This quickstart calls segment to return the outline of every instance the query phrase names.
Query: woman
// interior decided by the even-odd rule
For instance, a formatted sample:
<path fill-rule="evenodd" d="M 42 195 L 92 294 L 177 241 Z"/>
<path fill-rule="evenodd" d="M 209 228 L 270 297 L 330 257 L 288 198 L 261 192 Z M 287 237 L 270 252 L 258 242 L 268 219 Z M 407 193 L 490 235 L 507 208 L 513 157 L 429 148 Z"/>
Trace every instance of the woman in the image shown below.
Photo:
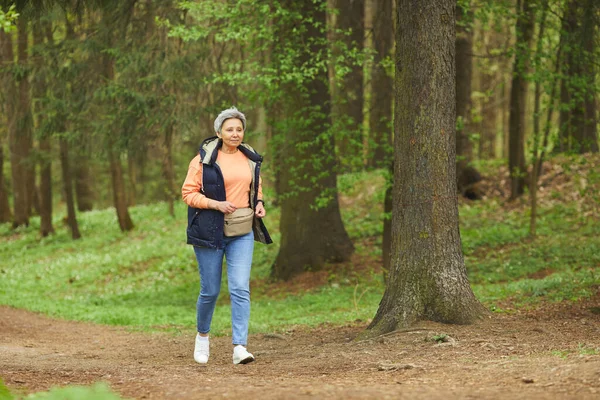
<path fill-rule="evenodd" d="M 243 141 L 246 127 L 246 117 L 233 106 L 221 112 L 214 121 L 215 136 L 205 140 L 202 144 L 198 155 L 190 162 L 187 176 L 182 188 L 182 196 L 188 207 L 187 243 L 193 245 L 199 268 L 201 288 L 197 303 L 197 334 L 195 342 L 194 359 L 201 364 L 207 364 L 209 356 L 209 334 L 211 322 L 221 284 L 223 256 L 227 263 L 228 286 L 231 300 L 233 354 L 233 364 L 244 364 L 254 361 L 254 356 L 246 350 L 250 309 L 250 297 L 249 282 L 253 251 L 254 240 L 268 244 L 272 242 L 262 219 L 266 214 L 263 201 L 260 171 L 262 157 Z M 239 213 L 243 222 L 236 225 L 230 223 Z M 249 214 L 245 219 L 243 213 Z"/>

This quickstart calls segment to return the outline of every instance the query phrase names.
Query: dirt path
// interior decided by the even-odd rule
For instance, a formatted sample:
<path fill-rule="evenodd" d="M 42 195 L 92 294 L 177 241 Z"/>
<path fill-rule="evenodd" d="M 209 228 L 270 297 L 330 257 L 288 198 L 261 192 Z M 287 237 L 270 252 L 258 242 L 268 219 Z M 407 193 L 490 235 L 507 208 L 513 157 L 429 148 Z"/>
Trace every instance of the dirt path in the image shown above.
<path fill-rule="evenodd" d="M 600 395 L 600 297 L 596 296 L 595 300 L 568 306 L 550 306 L 528 314 L 496 315 L 474 326 L 456 326 L 427 323 L 418 324 L 421 329 L 385 336 L 373 341 L 356 343 L 351 340 L 364 328 L 364 324 L 340 328 L 324 327 L 294 330 L 281 335 L 253 335 L 248 348 L 257 356 L 257 362 L 243 366 L 232 366 L 230 337 L 212 338 L 210 365 L 203 367 L 194 364 L 192 356 L 193 331 L 183 335 L 131 333 L 123 329 L 50 319 L 33 313 L 0 306 L 0 375 L 10 389 L 17 393 L 28 393 L 65 385 L 83 384 L 104 381 L 123 396 L 142 399 L 189 399 L 222 398 L 298 399 L 311 398 L 346 399 L 466 399 L 599 399 Z M 449 334 L 455 341 L 441 344 L 426 339 L 441 333 Z"/>

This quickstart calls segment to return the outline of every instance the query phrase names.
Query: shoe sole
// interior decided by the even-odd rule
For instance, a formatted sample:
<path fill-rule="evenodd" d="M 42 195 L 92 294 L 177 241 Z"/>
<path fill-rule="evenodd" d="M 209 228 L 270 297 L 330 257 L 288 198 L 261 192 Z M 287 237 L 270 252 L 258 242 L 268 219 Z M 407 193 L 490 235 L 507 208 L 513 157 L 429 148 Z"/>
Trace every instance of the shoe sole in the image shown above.
<path fill-rule="evenodd" d="M 244 359 L 239 361 L 236 365 L 239 364 L 247 364 L 252 362 L 256 360 L 255 359 L 254 357 L 248 357 Z"/>

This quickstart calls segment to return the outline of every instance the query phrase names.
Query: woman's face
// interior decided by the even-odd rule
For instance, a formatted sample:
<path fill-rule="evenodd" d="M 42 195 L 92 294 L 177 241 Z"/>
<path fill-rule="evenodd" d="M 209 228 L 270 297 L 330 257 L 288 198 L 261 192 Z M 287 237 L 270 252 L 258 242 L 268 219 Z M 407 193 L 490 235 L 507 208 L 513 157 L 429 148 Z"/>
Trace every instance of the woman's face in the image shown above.
<path fill-rule="evenodd" d="M 243 125 L 241 120 L 236 118 L 232 118 L 225 120 L 222 126 L 220 136 L 223 142 L 223 146 L 229 149 L 233 149 L 239 146 L 243 140 L 244 136 L 244 132 Z"/>

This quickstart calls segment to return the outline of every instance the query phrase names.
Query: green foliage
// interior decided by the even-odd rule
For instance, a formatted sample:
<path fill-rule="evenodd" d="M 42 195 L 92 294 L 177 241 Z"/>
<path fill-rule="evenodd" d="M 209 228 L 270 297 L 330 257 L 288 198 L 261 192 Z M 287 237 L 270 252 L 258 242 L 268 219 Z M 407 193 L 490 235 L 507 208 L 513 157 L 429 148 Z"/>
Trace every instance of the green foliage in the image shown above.
<path fill-rule="evenodd" d="M 46 392 L 39 392 L 28 395 L 22 398 L 29 400 L 79 400 L 83 399 L 90 400 L 120 400 L 123 398 L 109 389 L 110 388 L 104 383 L 97 383 L 90 386 L 71 386 L 59 388 L 53 388 Z M 11 400 L 15 398 L 4 384 L 0 378 L 0 400 Z"/>
<path fill-rule="evenodd" d="M 16 12 L 16 5 L 11 5 L 5 13 L 0 7 L 0 27 L 5 33 L 9 33 L 15 30 L 14 24 L 15 20 L 19 17 L 19 13 Z"/>
<path fill-rule="evenodd" d="M 0 400 L 12 400 L 15 398 L 14 397 L 10 392 L 8 388 L 4 385 L 4 383 L 0 377 Z"/>
<path fill-rule="evenodd" d="M 448 335 L 444 333 L 440 334 L 438 334 L 431 337 L 430 340 L 438 343 L 442 343 L 447 341 L 448 337 Z"/>
<path fill-rule="evenodd" d="M 109 389 L 109 388 L 105 383 L 97 383 L 89 387 L 81 386 L 72 386 L 60 388 L 54 388 L 47 392 L 39 392 L 26 397 L 27 400 L 79 400 L 83 399 L 90 400 L 120 400 L 123 398 Z"/>

